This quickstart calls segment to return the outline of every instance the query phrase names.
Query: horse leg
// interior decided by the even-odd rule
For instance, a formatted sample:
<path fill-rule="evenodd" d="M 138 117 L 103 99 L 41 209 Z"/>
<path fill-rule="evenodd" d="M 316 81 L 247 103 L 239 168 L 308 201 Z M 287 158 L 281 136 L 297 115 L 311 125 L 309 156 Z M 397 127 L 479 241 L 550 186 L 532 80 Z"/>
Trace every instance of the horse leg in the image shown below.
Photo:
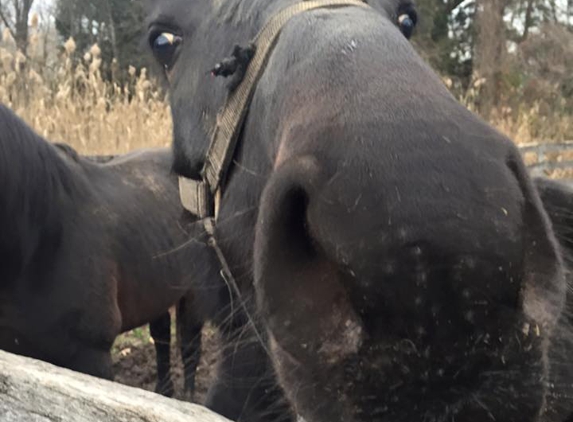
<path fill-rule="evenodd" d="M 189 295 L 180 300 L 177 309 L 177 329 L 179 337 L 181 354 L 184 370 L 184 391 L 187 398 L 191 400 L 195 389 L 195 380 L 197 367 L 199 363 L 201 355 L 201 338 L 202 328 L 204 324 L 203 320 L 197 316 L 197 312 L 193 304 L 193 297 Z"/>
<path fill-rule="evenodd" d="M 170 343 L 171 335 L 170 330 L 171 320 L 169 312 L 167 312 L 149 324 L 151 337 L 153 338 L 156 352 L 157 374 L 157 382 L 155 391 L 160 394 L 169 397 L 173 396 L 174 392 L 174 387 L 170 373 Z"/>

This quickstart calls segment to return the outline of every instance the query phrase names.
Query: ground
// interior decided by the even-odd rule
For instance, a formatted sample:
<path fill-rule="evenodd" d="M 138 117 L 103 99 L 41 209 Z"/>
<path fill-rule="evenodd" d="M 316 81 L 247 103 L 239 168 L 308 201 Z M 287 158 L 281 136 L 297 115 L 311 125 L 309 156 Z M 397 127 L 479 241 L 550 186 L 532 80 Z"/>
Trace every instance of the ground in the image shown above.
<path fill-rule="evenodd" d="M 138 388 L 154 391 L 156 380 L 156 366 L 154 345 L 149 333 L 148 325 L 124 334 L 117 338 L 112 350 L 112 354 L 114 363 L 115 381 Z M 192 401 L 199 403 L 204 403 L 207 390 L 216 368 L 218 345 L 216 331 L 208 325 L 204 328 L 202 340 L 203 343 L 201 361 L 198 368 L 196 383 L 196 391 Z M 174 329 L 173 330 L 171 345 L 171 372 L 173 381 L 175 385 L 175 398 L 184 400 L 183 389 L 183 368 Z"/>

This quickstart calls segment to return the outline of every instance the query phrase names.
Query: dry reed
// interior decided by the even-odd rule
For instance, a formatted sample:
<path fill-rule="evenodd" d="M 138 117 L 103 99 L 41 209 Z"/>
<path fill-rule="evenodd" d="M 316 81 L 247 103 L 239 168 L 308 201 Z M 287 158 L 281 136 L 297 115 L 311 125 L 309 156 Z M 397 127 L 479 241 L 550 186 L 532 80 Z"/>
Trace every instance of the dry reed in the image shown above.
<path fill-rule="evenodd" d="M 117 154 L 144 147 L 169 145 L 171 138 L 171 115 L 167 104 L 156 85 L 148 76 L 145 68 L 139 70 L 129 68 L 129 81 L 123 85 L 102 79 L 100 50 L 96 44 L 80 60 L 76 58 L 74 41 L 70 39 L 65 44 L 58 63 L 50 70 L 40 68 L 39 64 L 21 54 L 0 45 L 0 102 L 10 107 L 44 137 L 52 141 L 68 143 L 84 154 Z M 9 46 L 9 40 L 4 39 L 4 44 Z"/>
<path fill-rule="evenodd" d="M 58 62 L 49 69 L 43 61 L 34 59 L 36 37 L 32 31 L 30 50 L 32 54 L 27 57 L 16 51 L 7 31 L 0 42 L 0 101 L 12 108 L 37 131 L 49 140 L 68 143 L 84 154 L 116 154 L 143 147 L 169 145 L 171 137 L 171 117 L 168 105 L 157 86 L 148 76 L 146 69 L 129 68 L 130 80 L 124 84 L 102 79 L 100 50 L 96 44 L 80 58 L 72 38 L 64 44 Z M 512 110 L 507 106 L 493 114 L 492 123 L 517 143 L 562 141 L 573 134 L 573 122 L 570 116 L 556 115 L 550 119 L 540 117 L 536 109 L 526 110 Z M 479 80 L 460 99 L 468 108 L 473 109 L 479 90 Z"/>

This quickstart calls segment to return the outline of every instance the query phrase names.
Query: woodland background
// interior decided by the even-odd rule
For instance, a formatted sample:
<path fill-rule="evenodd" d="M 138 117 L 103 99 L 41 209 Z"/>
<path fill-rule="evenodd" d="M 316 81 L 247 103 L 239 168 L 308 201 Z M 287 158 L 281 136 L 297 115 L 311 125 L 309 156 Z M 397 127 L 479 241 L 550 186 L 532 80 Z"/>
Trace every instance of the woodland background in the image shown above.
<path fill-rule="evenodd" d="M 51 140 L 70 143 L 84 153 L 119 153 L 147 145 L 168 145 L 170 138 L 170 113 L 160 86 L 155 80 L 152 66 L 145 49 L 143 0 L 0 0 L 0 101 L 12 107 L 37 130 Z M 412 41 L 417 49 L 442 77 L 444 82 L 466 106 L 482 115 L 517 142 L 556 142 L 573 139 L 573 0 L 417 0 L 419 23 Z"/>

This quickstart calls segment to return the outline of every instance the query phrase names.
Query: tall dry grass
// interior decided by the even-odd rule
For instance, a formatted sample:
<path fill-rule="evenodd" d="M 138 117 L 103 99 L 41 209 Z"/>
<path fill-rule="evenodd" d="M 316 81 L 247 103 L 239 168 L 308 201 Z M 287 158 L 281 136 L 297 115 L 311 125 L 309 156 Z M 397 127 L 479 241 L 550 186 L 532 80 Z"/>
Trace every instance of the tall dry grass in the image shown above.
<path fill-rule="evenodd" d="M 493 111 L 489 121 L 496 128 L 518 144 L 558 142 L 573 140 L 573 116 L 556 110 L 552 113 L 543 112 L 539 110 L 546 105 L 538 101 L 529 107 L 504 105 Z M 476 105 L 479 99 L 480 89 L 485 80 L 477 78 L 470 86 L 464 94 L 457 99 L 473 112 L 478 113 Z M 451 87 L 451 82 L 447 78 L 444 82 L 446 86 Z"/>
<path fill-rule="evenodd" d="M 82 57 L 77 57 L 74 40 L 70 39 L 66 42 L 55 66 L 43 69 L 41 63 L 10 48 L 11 38 L 5 32 L 0 48 L 0 101 L 11 108 L 43 136 L 52 141 L 69 143 L 81 153 L 90 154 L 116 154 L 147 146 L 167 146 L 171 140 L 171 117 L 169 108 L 156 85 L 148 76 L 146 69 L 129 68 L 129 80 L 122 85 L 102 79 L 100 50 L 96 44 Z"/>
<path fill-rule="evenodd" d="M 116 154 L 143 147 L 169 145 L 171 137 L 171 117 L 168 106 L 156 84 L 148 77 L 146 69 L 129 68 L 130 80 L 123 84 L 102 78 L 100 50 L 96 44 L 82 56 L 76 50 L 74 41 L 70 39 L 65 43 L 55 63 L 50 67 L 36 54 L 38 37 L 34 37 L 33 27 L 28 58 L 16 51 L 12 40 L 6 30 L 0 42 L 0 101 L 12 108 L 37 131 L 49 140 L 68 143 L 82 153 L 91 154 Z M 541 117 L 536 108 L 515 110 L 508 107 L 501 107 L 490 121 L 517 143 L 560 141 L 573 138 L 573 119 L 568 115 L 554 114 L 551 118 Z M 461 102 L 474 111 L 479 94 L 480 80 L 460 98 Z"/>

